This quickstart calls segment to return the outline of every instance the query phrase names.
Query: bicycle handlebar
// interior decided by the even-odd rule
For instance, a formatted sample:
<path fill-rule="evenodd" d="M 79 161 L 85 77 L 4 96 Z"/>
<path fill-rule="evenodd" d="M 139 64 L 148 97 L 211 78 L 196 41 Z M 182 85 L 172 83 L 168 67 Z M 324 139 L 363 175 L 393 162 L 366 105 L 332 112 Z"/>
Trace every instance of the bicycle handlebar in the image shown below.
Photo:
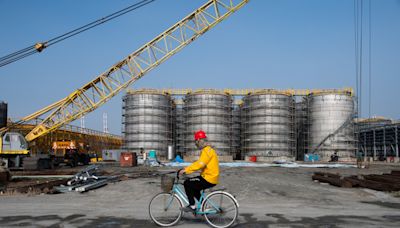
<path fill-rule="evenodd" d="M 176 176 L 177 180 L 181 179 L 179 177 L 179 172 L 183 169 L 180 169 L 176 171 L 172 171 L 160 173 L 161 175 L 172 174 L 176 174 Z"/>

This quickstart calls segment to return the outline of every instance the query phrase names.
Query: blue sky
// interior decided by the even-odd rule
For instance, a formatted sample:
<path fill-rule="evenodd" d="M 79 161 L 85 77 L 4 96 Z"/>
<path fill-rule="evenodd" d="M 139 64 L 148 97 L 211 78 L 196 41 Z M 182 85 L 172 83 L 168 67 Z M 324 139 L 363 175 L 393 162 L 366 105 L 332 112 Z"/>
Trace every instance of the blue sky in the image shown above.
<path fill-rule="evenodd" d="M 355 87 L 354 4 L 352 0 L 252 0 L 246 6 L 136 83 L 132 88 L 254 88 L 299 89 Z M 158 0 L 152 4 L 50 47 L 44 51 L 4 67 L 0 68 L 0 99 L 9 103 L 9 117 L 18 118 L 28 115 L 64 97 L 93 79 L 113 64 L 122 59 L 204 3 L 205 0 Z M 40 41 L 45 41 L 130 5 L 138 1 L 116 0 L 59 1 L 45 0 L 27 1 L 19 0 L 0 0 L 0 57 Z M 385 116 L 400 120 L 399 90 L 400 76 L 400 0 L 372 0 L 372 8 L 372 115 Z M 108 126 L 111 133 L 121 134 L 121 110 L 123 92 L 99 108 L 85 117 L 86 127 L 102 131 L 102 116 L 105 111 L 108 116 Z M 368 29 L 365 16 L 363 73 L 362 116 L 368 116 Z M 368 14 L 368 0 L 364 0 L 364 15 Z"/>

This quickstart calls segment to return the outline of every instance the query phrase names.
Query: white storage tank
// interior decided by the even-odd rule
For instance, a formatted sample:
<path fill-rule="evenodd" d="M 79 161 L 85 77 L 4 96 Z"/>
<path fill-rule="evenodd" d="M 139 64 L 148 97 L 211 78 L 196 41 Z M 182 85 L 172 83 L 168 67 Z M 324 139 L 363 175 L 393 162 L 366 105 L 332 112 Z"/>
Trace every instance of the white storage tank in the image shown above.
<path fill-rule="evenodd" d="M 123 148 L 132 152 L 140 152 L 141 147 L 147 152 L 154 149 L 159 157 L 167 158 L 168 145 L 173 145 L 173 102 L 170 95 L 156 91 L 158 90 L 138 90 L 136 91 L 127 93 L 123 98 L 124 107 L 123 108 L 124 142 Z"/>
<path fill-rule="evenodd" d="M 293 157 L 295 148 L 294 125 L 293 115 L 294 111 L 293 98 L 291 94 L 283 92 L 271 90 L 266 90 L 250 94 L 243 98 L 242 113 L 242 151 L 247 157 L 252 156 L 258 156 L 257 160 L 262 160 L 262 158 L 267 160 L 279 157 Z"/>
<path fill-rule="evenodd" d="M 308 108 L 309 136 L 309 152 L 314 152 L 318 154 L 321 160 L 329 160 L 331 155 L 336 152 L 341 159 L 348 158 L 354 155 L 356 142 L 354 132 L 354 125 L 353 121 L 354 115 L 354 101 L 353 97 L 350 93 L 340 92 L 317 92 L 309 95 Z"/>
<path fill-rule="evenodd" d="M 231 117 L 232 111 L 232 99 L 230 95 L 212 90 L 203 90 L 186 95 L 184 101 L 184 110 L 186 131 L 184 135 L 185 139 L 185 149 L 186 155 L 193 156 L 198 156 L 200 151 L 197 148 L 194 143 L 194 133 L 199 130 L 205 131 L 209 141 L 220 156 L 232 156 L 231 151 L 231 125 L 232 121 Z"/>

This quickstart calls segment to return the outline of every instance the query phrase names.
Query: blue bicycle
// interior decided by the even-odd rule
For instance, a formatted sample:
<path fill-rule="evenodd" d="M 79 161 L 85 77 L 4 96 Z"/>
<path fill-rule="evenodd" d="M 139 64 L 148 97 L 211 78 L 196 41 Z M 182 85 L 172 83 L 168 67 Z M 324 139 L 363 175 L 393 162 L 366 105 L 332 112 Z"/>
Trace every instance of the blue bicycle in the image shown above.
<path fill-rule="evenodd" d="M 186 195 L 182 187 L 183 182 L 180 182 L 178 172 L 169 172 L 161 175 L 161 185 L 163 192 L 160 193 L 154 196 L 150 202 L 149 207 L 149 214 L 153 222 L 160 226 L 166 227 L 175 225 L 179 222 L 183 214 L 181 208 L 186 207 L 189 203 Z M 214 190 L 210 189 L 208 195 L 202 190 L 200 200 L 196 201 L 196 209 L 194 213 L 196 215 L 202 215 L 211 226 L 217 228 L 225 228 L 233 225 L 238 216 L 238 209 L 239 205 L 234 196 L 222 189 Z M 171 175 L 169 174 L 176 174 L 177 175 Z"/>

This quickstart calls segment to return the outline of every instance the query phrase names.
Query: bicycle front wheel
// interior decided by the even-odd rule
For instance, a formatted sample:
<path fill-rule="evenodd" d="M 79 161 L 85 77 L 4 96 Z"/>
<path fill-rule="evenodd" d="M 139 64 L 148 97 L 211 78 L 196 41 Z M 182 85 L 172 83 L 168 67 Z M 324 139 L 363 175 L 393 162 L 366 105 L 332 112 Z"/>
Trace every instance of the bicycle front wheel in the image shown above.
<path fill-rule="evenodd" d="M 179 222 L 181 218 L 183 213 L 181 210 L 182 204 L 180 200 L 178 199 L 176 195 L 169 193 L 160 193 L 155 196 L 151 199 L 149 206 L 149 213 L 151 218 L 153 222 L 160 226 L 172 226 Z"/>
<path fill-rule="evenodd" d="M 208 195 L 204 201 L 202 207 L 203 212 L 205 217 L 207 221 L 212 227 L 219 228 L 224 228 L 229 227 L 233 225 L 238 216 L 238 207 L 235 201 L 231 195 L 224 192 L 216 192 Z"/>

